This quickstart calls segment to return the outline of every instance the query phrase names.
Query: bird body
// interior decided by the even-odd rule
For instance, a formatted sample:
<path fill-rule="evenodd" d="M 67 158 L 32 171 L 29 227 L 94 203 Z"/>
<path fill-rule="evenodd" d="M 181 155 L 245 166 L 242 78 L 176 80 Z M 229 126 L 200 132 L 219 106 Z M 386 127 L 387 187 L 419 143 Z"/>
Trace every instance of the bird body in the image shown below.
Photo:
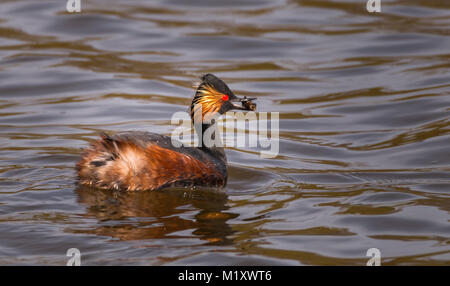
<path fill-rule="evenodd" d="M 156 190 L 168 187 L 192 187 L 196 186 L 213 187 L 224 187 L 227 180 L 227 165 L 225 153 L 223 147 L 207 147 L 202 144 L 198 147 L 187 147 L 181 144 L 173 144 L 173 139 L 168 136 L 148 132 L 136 131 L 128 132 L 121 132 L 114 135 L 101 134 L 101 138 L 84 150 L 82 157 L 76 167 L 80 183 L 98 188 L 133 191 L 144 190 Z M 200 120 L 202 131 L 213 125 L 215 116 L 220 115 L 231 109 L 254 110 L 255 106 L 251 99 L 243 98 L 237 98 L 221 80 L 210 73 L 202 77 L 202 82 L 199 86 L 190 108 L 193 121 Z"/>

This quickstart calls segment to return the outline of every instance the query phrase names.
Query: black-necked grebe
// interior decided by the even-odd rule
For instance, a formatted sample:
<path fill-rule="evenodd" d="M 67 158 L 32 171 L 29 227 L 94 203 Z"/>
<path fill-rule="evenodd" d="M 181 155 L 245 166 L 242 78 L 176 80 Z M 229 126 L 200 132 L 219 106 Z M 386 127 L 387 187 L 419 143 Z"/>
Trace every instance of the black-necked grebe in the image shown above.
<path fill-rule="evenodd" d="M 200 141 L 200 147 L 174 147 L 171 137 L 148 132 L 129 131 L 112 135 L 102 134 L 101 139 L 94 142 L 85 149 L 81 159 L 77 164 L 78 179 L 80 183 L 104 189 L 126 190 L 130 191 L 143 190 L 155 190 L 173 186 L 192 186 L 221 187 L 225 185 L 227 180 L 227 172 L 226 157 L 223 147 L 208 147 Z M 256 106 L 251 99 L 237 97 L 222 80 L 211 74 L 207 74 L 201 77 L 202 81 L 196 91 L 190 107 L 191 118 L 194 122 L 200 122 L 201 131 L 205 131 L 213 125 L 217 116 L 233 109 L 254 111 Z M 199 136 L 199 140 L 203 140 L 203 136 Z"/>

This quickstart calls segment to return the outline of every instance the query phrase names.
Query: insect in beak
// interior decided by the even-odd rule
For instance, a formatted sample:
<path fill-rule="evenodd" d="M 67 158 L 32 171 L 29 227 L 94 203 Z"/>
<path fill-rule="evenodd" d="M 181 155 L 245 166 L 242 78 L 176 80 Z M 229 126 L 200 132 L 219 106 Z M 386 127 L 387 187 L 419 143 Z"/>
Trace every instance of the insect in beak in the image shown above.
<path fill-rule="evenodd" d="M 234 98 L 230 100 L 230 102 L 233 106 L 234 109 L 251 111 L 255 111 L 256 109 L 256 104 L 251 102 L 257 98 L 247 98 L 245 95 L 243 98 L 239 97 Z"/>

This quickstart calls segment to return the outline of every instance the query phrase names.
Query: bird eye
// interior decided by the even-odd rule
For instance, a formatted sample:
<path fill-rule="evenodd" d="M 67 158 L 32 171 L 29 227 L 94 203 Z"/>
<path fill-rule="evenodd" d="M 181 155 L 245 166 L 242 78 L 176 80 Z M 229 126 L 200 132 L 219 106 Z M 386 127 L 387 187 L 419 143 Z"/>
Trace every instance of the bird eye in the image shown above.
<path fill-rule="evenodd" d="M 224 101 L 228 101 L 229 98 L 228 95 L 224 94 L 222 97 L 223 102 Z"/>

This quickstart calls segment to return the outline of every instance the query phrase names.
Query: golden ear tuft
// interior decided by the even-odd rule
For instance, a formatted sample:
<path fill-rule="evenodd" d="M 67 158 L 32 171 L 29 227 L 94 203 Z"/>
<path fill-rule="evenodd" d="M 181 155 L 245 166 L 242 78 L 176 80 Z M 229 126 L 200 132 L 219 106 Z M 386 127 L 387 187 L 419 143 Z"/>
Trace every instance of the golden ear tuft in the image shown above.
<path fill-rule="evenodd" d="M 202 84 L 197 88 L 197 93 L 193 100 L 191 107 L 191 117 L 200 123 L 199 118 L 201 114 L 201 122 L 206 122 L 211 120 L 217 113 L 220 109 L 223 103 L 223 96 L 225 95 L 217 91 L 213 86 L 206 84 Z"/>
<path fill-rule="evenodd" d="M 204 84 L 198 91 L 203 94 L 207 96 L 214 97 L 222 98 L 222 97 L 224 94 L 216 90 L 213 86 L 206 84 Z"/>

